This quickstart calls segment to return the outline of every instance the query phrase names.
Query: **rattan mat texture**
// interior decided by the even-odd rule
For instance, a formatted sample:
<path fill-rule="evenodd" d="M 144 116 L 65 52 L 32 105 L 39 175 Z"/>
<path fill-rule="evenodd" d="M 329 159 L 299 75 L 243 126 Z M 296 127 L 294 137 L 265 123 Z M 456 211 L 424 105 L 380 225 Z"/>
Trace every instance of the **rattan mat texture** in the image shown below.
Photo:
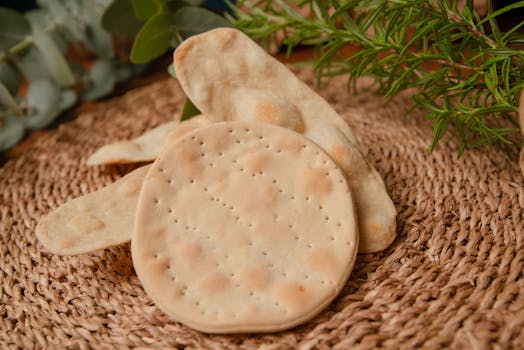
<path fill-rule="evenodd" d="M 95 149 L 109 142 L 138 136 L 142 132 L 179 115 L 185 97 L 174 79 L 166 78 L 107 101 L 96 103 L 91 111 L 61 125 L 48 136 L 39 139 L 34 147 L 0 169 L 0 348 L 115 348 L 304 349 L 375 349 L 379 348 L 474 349 L 497 349 L 520 348 L 524 343 L 524 213 L 523 179 L 517 164 L 494 147 L 468 151 L 460 160 L 456 159 L 457 144 L 453 141 L 442 142 L 432 154 L 427 152 L 432 136 L 431 124 L 424 120 L 422 111 L 406 114 L 411 104 L 409 96 L 400 96 L 385 106 L 383 98 L 372 93 L 347 94 L 345 77 L 338 77 L 320 92 L 352 126 L 366 154 L 384 178 L 389 192 L 398 209 L 398 238 L 385 252 L 358 256 L 355 267 L 340 296 L 322 313 L 304 325 L 285 332 L 257 335 L 207 335 L 192 330 L 169 319 L 153 304 L 142 288 L 133 269 L 129 244 L 82 256 L 62 257 L 47 253 L 35 238 L 34 229 L 39 218 L 66 201 L 105 186 L 131 170 L 134 166 L 109 166 L 87 167 L 84 162 Z M 313 73 L 301 69 L 298 76 L 314 87 Z"/>

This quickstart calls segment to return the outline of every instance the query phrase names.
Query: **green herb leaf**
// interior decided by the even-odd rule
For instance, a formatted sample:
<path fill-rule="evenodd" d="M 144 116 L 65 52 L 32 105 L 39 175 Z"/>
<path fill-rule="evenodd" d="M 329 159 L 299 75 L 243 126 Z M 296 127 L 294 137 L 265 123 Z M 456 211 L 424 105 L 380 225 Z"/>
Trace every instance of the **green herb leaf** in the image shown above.
<path fill-rule="evenodd" d="M 192 117 L 201 113 L 198 109 L 192 102 L 189 98 L 186 97 L 186 99 L 184 103 L 180 121 L 184 121 L 191 118 Z"/>
<path fill-rule="evenodd" d="M 133 6 L 130 0 L 113 0 L 113 1 L 103 14 L 101 22 L 103 28 L 108 31 L 116 34 L 128 36 L 134 36 L 140 29 L 143 23 L 143 22 L 136 18 Z"/>
<path fill-rule="evenodd" d="M 213 12 L 202 8 L 186 6 L 182 8 L 175 13 L 174 18 L 174 23 L 177 30 L 183 38 L 187 38 L 193 35 L 199 34 L 218 27 L 231 27 L 232 25 L 229 21 Z"/>
<path fill-rule="evenodd" d="M 6 51 L 23 40 L 28 36 L 31 35 L 31 28 L 29 23 L 23 15 L 16 11 L 5 7 L 0 7 L 0 50 L 4 50 Z"/>
<path fill-rule="evenodd" d="M 169 14 L 163 13 L 159 13 L 150 18 L 141 29 L 136 38 L 132 48 L 130 58 L 132 63 L 145 63 L 154 59 L 160 56 L 170 48 L 170 42 L 174 32 L 175 32 L 175 28 L 173 25 L 173 19 Z"/>
<path fill-rule="evenodd" d="M 2 119 L 0 116 L 0 151 L 6 150 L 17 144 L 24 136 L 24 125 L 22 119 L 14 115 L 4 115 Z"/>
<path fill-rule="evenodd" d="M 152 17 L 156 14 L 161 11 L 164 5 L 168 0 L 132 0 L 132 5 L 136 18 L 140 19 L 145 21 Z"/>
<path fill-rule="evenodd" d="M 194 6 L 199 6 L 206 2 L 206 0 L 183 0 L 184 3 Z"/>
<path fill-rule="evenodd" d="M 34 42 L 40 52 L 47 67 L 56 81 L 61 86 L 69 86 L 74 85 L 75 81 L 73 74 L 65 58 L 58 47 L 45 31 L 37 23 L 32 23 L 31 25 L 33 32 Z"/>
<path fill-rule="evenodd" d="M 297 45 L 312 44 L 318 54 L 314 61 L 317 77 L 327 79 L 336 75 L 348 75 L 348 88 L 357 89 L 356 79 L 363 75 L 373 77 L 380 93 L 388 93 L 391 97 L 407 89 L 416 88 L 413 97 L 415 103 L 427 110 L 426 117 L 434 122 L 432 150 L 447 132 L 459 140 L 458 156 L 466 149 L 488 143 L 494 143 L 504 148 L 514 139 L 507 136 L 517 132 L 518 95 L 522 86 L 522 71 L 524 56 L 519 44 L 524 43 L 524 37 L 520 32 L 524 25 L 521 21 L 503 32 L 497 29 L 498 16 L 524 7 L 524 1 L 517 1 L 493 11 L 490 7 L 486 16 L 481 19 L 473 9 L 474 1 L 468 0 L 459 11 L 458 2 L 417 0 L 402 1 L 330 0 L 302 0 L 294 4 L 311 8 L 316 16 L 304 17 L 284 0 L 239 0 L 233 7 L 230 18 L 238 28 L 253 38 L 263 42 L 279 41 L 283 33 L 289 53 Z M 347 57 L 342 56 L 339 49 L 348 45 L 359 49 Z"/>

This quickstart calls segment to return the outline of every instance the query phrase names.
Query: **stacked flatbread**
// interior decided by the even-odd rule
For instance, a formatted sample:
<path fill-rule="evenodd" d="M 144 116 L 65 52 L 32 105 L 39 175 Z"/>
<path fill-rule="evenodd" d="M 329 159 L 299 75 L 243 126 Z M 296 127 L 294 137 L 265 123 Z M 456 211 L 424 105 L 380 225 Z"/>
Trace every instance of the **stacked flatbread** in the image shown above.
<path fill-rule="evenodd" d="M 351 271 L 357 252 L 372 252 L 384 249 L 394 240 L 396 211 L 376 170 L 366 161 L 349 127 L 325 101 L 242 33 L 233 29 L 220 28 L 188 39 L 174 53 L 174 64 L 181 86 L 203 115 L 180 123 L 176 121 L 159 126 L 136 139 L 104 146 L 87 161 L 92 165 L 129 162 L 155 161 L 152 165 L 141 167 L 107 187 L 66 203 L 40 220 L 36 232 L 39 239 L 52 253 L 66 255 L 84 253 L 131 241 L 133 261 L 138 277 L 149 296 L 163 311 L 174 319 L 198 330 L 214 333 L 277 331 L 298 325 L 315 316 L 339 293 Z"/>

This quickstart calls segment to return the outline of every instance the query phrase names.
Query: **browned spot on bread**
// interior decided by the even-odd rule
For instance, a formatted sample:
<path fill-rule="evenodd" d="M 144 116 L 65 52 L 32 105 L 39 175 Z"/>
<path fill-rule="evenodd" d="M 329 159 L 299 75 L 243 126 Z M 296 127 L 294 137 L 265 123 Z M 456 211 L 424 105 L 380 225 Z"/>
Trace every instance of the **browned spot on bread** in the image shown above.
<path fill-rule="evenodd" d="M 270 284 L 272 279 L 271 272 L 267 268 L 263 267 L 251 267 L 242 269 L 239 273 L 238 280 L 241 285 L 244 286 L 250 290 L 258 291 L 262 290 L 267 289 Z"/>
<path fill-rule="evenodd" d="M 324 274 L 336 275 L 338 271 L 340 266 L 342 266 L 337 259 L 335 253 L 332 248 L 322 247 L 316 247 L 311 249 L 311 252 L 305 256 L 305 263 L 310 269 L 318 271 Z"/>
<path fill-rule="evenodd" d="M 308 194 L 315 195 L 320 197 L 329 194 L 332 190 L 333 185 L 331 180 L 326 173 L 328 173 L 326 169 L 308 167 L 303 170 L 302 175 L 299 179 L 299 187 L 300 191 L 307 195 Z"/>
<path fill-rule="evenodd" d="M 348 149 L 344 145 L 338 144 L 331 146 L 330 152 L 329 152 L 332 157 L 337 163 L 337 164 L 343 168 L 347 168 L 350 160 L 350 157 Z"/>
<path fill-rule="evenodd" d="M 293 137 L 291 138 L 286 137 L 282 137 L 276 142 L 277 148 L 278 148 L 294 154 L 298 154 L 303 147 L 304 143 L 298 138 Z"/>
<path fill-rule="evenodd" d="M 88 234 L 96 230 L 102 229 L 106 225 L 102 221 L 95 217 L 87 214 L 82 214 L 73 217 L 68 223 L 68 227 L 69 226 L 73 228 L 82 234 Z"/>
<path fill-rule="evenodd" d="M 259 152 L 245 156 L 240 159 L 240 163 L 245 165 L 247 170 L 252 173 L 255 172 L 264 171 L 268 166 L 271 162 L 271 155 L 264 151 L 259 151 Z"/>
<path fill-rule="evenodd" d="M 230 280 L 223 274 L 219 272 L 212 272 L 199 281 L 196 288 L 204 295 L 208 296 L 219 293 L 225 290 L 230 284 Z"/>
<path fill-rule="evenodd" d="M 166 271 L 169 267 L 170 262 L 170 258 L 165 256 L 161 256 L 155 255 L 154 259 L 149 260 L 149 264 L 148 268 L 151 274 L 147 277 L 150 278 L 155 278 L 155 276 L 159 276 L 164 279 L 165 279 L 165 282 L 169 283 L 169 275 Z"/>
<path fill-rule="evenodd" d="M 307 290 L 303 284 L 296 282 L 282 282 L 277 285 L 275 289 L 275 297 L 284 307 L 288 307 L 293 311 L 299 310 L 309 303 L 311 299 L 311 293 Z"/>
<path fill-rule="evenodd" d="M 197 262 L 202 256 L 202 250 L 201 246 L 195 243 L 189 242 L 183 242 L 178 244 L 177 253 L 177 258 L 186 264 L 191 265 Z"/>
<path fill-rule="evenodd" d="M 175 153 L 174 160 L 176 165 L 176 169 L 187 179 L 192 180 L 199 178 L 202 174 L 204 170 L 204 167 L 201 160 L 201 154 L 197 148 L 193 145 L 186 143 L 178 145 L 179 151 Z"/>
<path fill-rule="evenodd" d="M 64 249 L 65 248 L 70 248 L 74 246 L 74 241 L 70 239 L 66 238 L 61 240 L 60 240 L 59 244 L 58 244 L 60 248 Z"/>
<path fill-rule="evenodd" d="M 280 124 L 281 115 L 282 113 L 278 105 L 269 102 L 260 102 L 256 104 L 255 109 L 255 116 L 257 120 L 273 124 Z"/>
<path fill-rule="evenodd" d="M 376 235 L 380 233 L 384 230 L 384 225 L 381 223 L 373 223 L 365 225 L 365 231 L 372 235 Z"/>

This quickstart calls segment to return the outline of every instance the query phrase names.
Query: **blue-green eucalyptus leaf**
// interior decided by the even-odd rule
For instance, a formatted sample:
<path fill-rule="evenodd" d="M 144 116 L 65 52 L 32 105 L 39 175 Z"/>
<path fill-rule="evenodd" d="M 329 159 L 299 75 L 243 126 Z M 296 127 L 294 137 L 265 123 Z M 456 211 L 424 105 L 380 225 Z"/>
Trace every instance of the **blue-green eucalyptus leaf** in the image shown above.
<path fill-rule="evenodd" d="M 182 8 L 175 13 L 174 18 L 174 22 L 176 29 L 184 39 L 190 36 L 205 32 L 214 28 L 221 27 L 230 27 L 233 25 L 224 18 L 208 10 L 202 8 L 186 6 Z"/>
<path fill-rule="evenodd" d="M 26 53 L 23 57 L 19 57 L 15 62 L 15 64 L 19 70 L 28 81 L 31 81 L 43 79 L 53 79 L 51 72 L 47 69 L 46 65 L 42 63 L 44 59 L 42 54 L 38 48 L 34 46 L 30 46 L 26 51 Z"/>
<path fill-rule="evenodd" d="M 82 92 L 82 97 L 86 100 L 90 100 L 97 99 L 106 95 L 113 91 L 114 87 L 116 83 L 116 75 L 114 66 L 112 62 L 107 60 L 98 60 L 92 67 L 89 75 L 91 84 Z"/>
<path fill-rule="evenodd" d="M 81 41 L 83 38 L 82 26 L 77 22 L 74 15 L 72 15 L 71 10 L 60 0 L 38 0 L 37 2 L 40 7 L 48 10 L 53 16 L 53 20 L 66 30 L 68 34 L 72 37 L 73 41 Z M 70 1 L 70 3 L 75 3 L 76 1 Z"/>
<path fill-rule="evenodd" d="M 38 24 L 42 28 L 47 28 L 51 23 L 52 19 L 49 15 L 48 12 L 42 9 L 34 9 L 24 13 L 24 15 L 30 23 Z M 68 43 L 66 38 L 63 33 L 57 30 L 53 30 L 48 33 L 62 53 L 66 52 L 68 47 Z"/>
<path fill-rule="evenodd" d="M 0 63 L 0 81 L 4 84 L 7 89 L 12 95 L 16 95 L 20 85 L 22 81 L 22 77 L 18 70 L 15 67 L 8 63 L 4 62 L 5 63 Z"/>
<path fill-rule="evenodd" d="M 133 70 L 130 66 L 126 65 L 122 65 L 118 67 L 117 67 L 115 71 L 116 82 L 118 83 L 121 82 L 126 81 L 131 78 L 133 74 Z"/>
<path fill-rule="evenodd" d="M 78 98 L 77 93 L 72 89 L 68 88 L 62 90 L 60 96 L 60 103 L 59 101 L 60 110 L 62 111 L 70 108 L 77 102 Z"/>
<path fill-rule="evenodd" d="M 65 58 L 58 47 L 47 33 L 36 23 L 32 23 L 33 35 L 35 45 L 40 51 L 47 67 L 56 81 L 61 86 L 69 86 L 74 85 L 75 81 L 74 76 Z"/>
<path fill-rule="evenodd" d="M 174 68 L 174 67 L 173 63 L 172 63 L 168 66 L 167 71 L 173 78 L 177 79 L 176 72 Z"/>
<path fill-rule="evenodd" d="M 7 150 L 15 145 L 23 138 L 25 129 L 24 124 L 21 118 L 10 114 L 8 114 L 0 117 L 0 151 Z"/>
<path fill-rule="evenodd" d="M 42 128 L 47 126 L 60 114 L 60 88 L 53 81 L 44 79 L 42 80 L 37 80 L 30 83 L 27 93 L 27 103 L 29 112 L 24 120 L 26 127 L 33 130 Z"/>
<path fill-rule="evenodd" d="M 102 27 L 109 32 L 126 36 L 134 36 L 140 29 L 143 23 L 142 21 L 135 17 L 135 15 L 132 4 L 130 0 L 114 0 L 104 13 L 101 20 Z"/>
<path fill-rule="evenodd" d="M 99 57 L 108 59 L 113 57 L 114 53 L 111 35 L 102 28 L 101 23 L 101 14 L 98 13 L 92 0 L 78 0 L 80 6 L 80 10 L 85 21 L 86 21 L 83 34 L 83 41 L 89 49 Z"/>
<path fill-rule="evenodd" d="M 21 112 L 19 107 L 15 100 L 5 85 L 0 81 L 0 105 L 7 109 L 11 110 L 21 115 Z"/>
<path fill-rule="evenodd" d="M 0 7 L 0 50 L 8 50 L 23 40 L 28 36 L 31 35 L 31 28 L 29 23 L 22 14 L 12 9 L 4 7 Z"/>
<path fill-rule="evenodd" d="M 160 56 L 170 48 L 170 41 L 175 32 L 175 28 L 173 25 L 173 17 L 166 13 L 158 13 L 149 19 L 144 25 L 138 34 L 133 45 L 130 57 L 132 63 L 146 63 Z"/>

